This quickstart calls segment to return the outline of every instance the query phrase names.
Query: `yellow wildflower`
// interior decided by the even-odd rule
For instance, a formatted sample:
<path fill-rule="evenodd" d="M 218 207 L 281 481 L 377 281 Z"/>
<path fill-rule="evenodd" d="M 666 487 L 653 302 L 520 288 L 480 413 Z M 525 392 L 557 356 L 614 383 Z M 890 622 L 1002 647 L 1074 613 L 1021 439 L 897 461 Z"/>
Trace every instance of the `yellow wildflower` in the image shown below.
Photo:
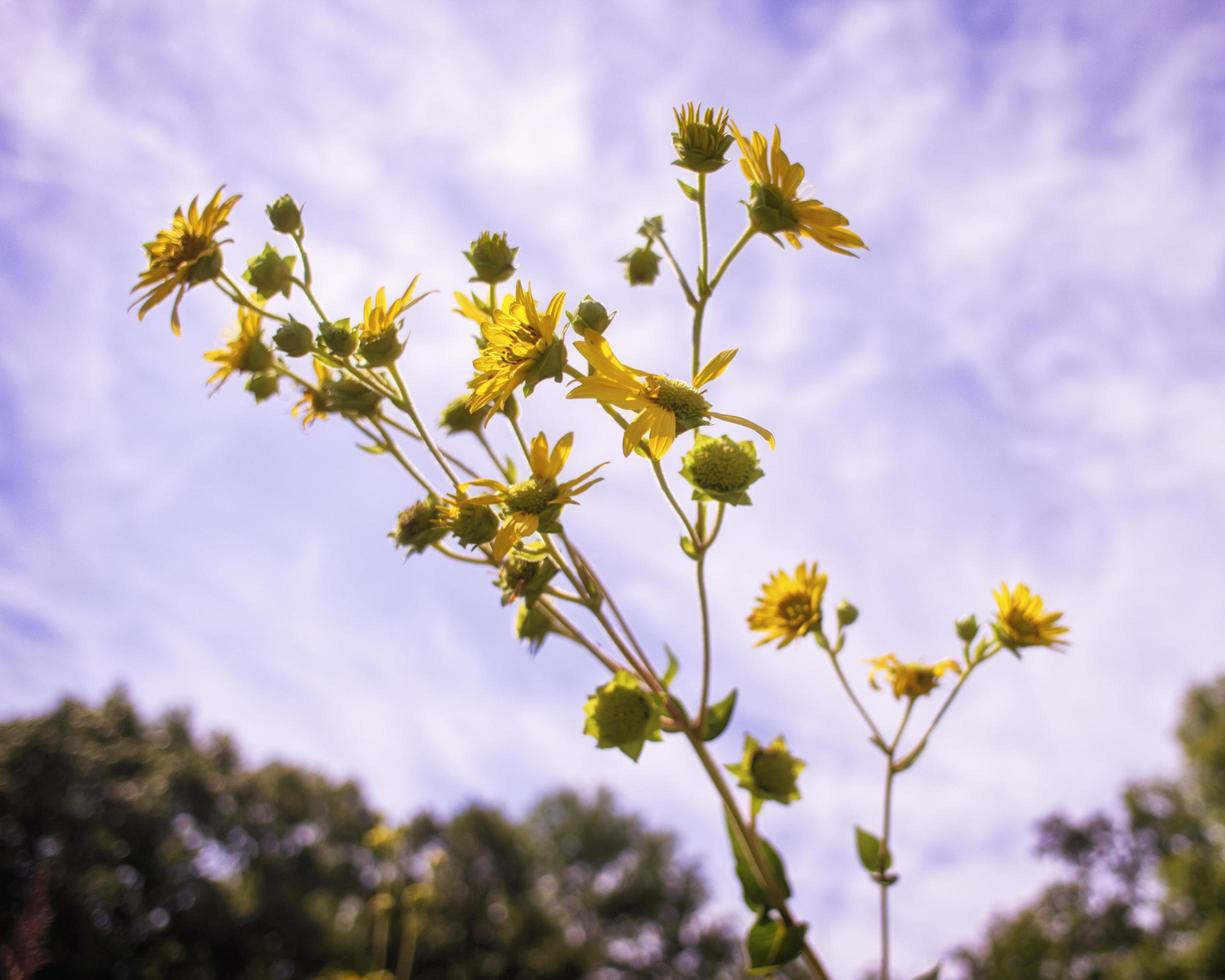
<path fill-rule="evenodd" d="M 181 329 L 178 308 L 184 293 L 193 286 L 213 279 L 221 272 L 222 258 L 217 233 L 228 224 L 228 215 L 242 195 L 234 195 L 222 201 L 221 195 L 224 188 L 220 188 L 202 210 L 198 208 L 198 197 L 192 200 L 185 215 L 181 207 L 176 210 L 170 227 L 158 232 L 154 240 L 144 245 L 149 267 L 141 274 L 131 292 L 146 290 L 131 305 L 141 304 L 138 313 L 140 319 L 177 289 L 171 312 L 171 328 L 178 335 Z"/>
<path fill-rule="evenodd" d="M 1069 632 L 1068 627 L 1057 625 L 1062 616 L 1062 612 L 1045 612 L 1042 598 L 1031 591 L 1025 583 L 1019 583 L 1011 592 L 1005 582 L 1001 584 L 1000 589 L 993 592 L 998 608 L 997 619 L 994 625 L 994 632 L 1000 643 L 1014 652 L 1020 648 L 1033 646 L 1056 647 L 1068 643 L 1062 637 Z"/>
<path fill-rule="evenodd" d="M 368 364 L 374 367 L 385 367 L 398 359 L 404 348 L 404 344 L 398 337 L 399 320 L 406 311 L 424 299 L 429 293 L 413 298 L 413 292 L 420 276 L 414 277 L 401 297 L 387 307 L 385 289 L 381 286 L 374 297 L 367 297 L 363 309 L 363 319 L 358 331 L 360 340 L 358 351 Z"/>
<path fill-rule="evenodd" d="M 204 353 L 204 359 L 220 365 L 207 380 L 206 384 L 216 384 L 213 390 L 218 390 L 234 372 L 256 373 L 268 370 L 273 364 L 273 354 L 263 342 L 260 313 L 245 307 L 238 307 L 238 328 L 227 342 L 226 347 Z"/>
<path fill-rule="evenodd" d="M 522 383 L 529 395 L 533 386 L 545 377 L 560 378 L 564 362 L 564 348 L 556 335 L 564 304 L 565 292 L 554 294 L 543 314 L 539 311 L 530 288 L 517 281 L 515 294 L 505 296 L 499 309 L 480 324 L 485 345 L 473 363 L 478 375 L 468 384 L 472 391 L 468 403 L 470 411 L 476 412 L 491 403 L 498 412 Z"/>
<path fill-rule="evenodd" d="M 291 414 L 296 417 L 301 414 L 303 428 L 308 428 L 317 420 L 326 418 L 331 409 L 326 390 L 332 378 L 330 369 L 319 360 L 315 360 L 316 388 L 303 388 L 303 397 L 292 407 Z"/>
<path fill-rule="evenodd" d="M 701 105 L 690 102 L 674 110 L 676 129 L 671 138 L 678 156 L 673 165 L 699 173 L 712 173 L 723 167 L 727 163 L 725 155 L 734 140 L 728 133 L 729 115 L 727 109 L 706 108 L 704 112 Z"/>
<path fill-rule="evenodd" d="M 644 437 L 648 437 L 648 451 L 653 459 L 662 459 L 680 433 L 717 419 L 747 427 L 761 435 L 773 447 L 775 443 L 773 435 L 766 429 L 742 417 L 713 412 L 704 395 L 704 388 L 723 373 L 737 353 L 735 349 L 726 350 L 714 356 L 692 379 L 691 384 L 626 366 L 615 357 L 606 339 L 593 331 L 583 331 L 584 340 L 574 345 L 593 367 L 594 373 L 578 382 L 568 393 L 568 398 L 592 398 L 604 404 L 638 412 L 637 416 L 626 428 L 623 439 L 623 452 L 627 456 Z"/>
<path fill-rule="evenodd" d="M 732 130 L 742 154 L 741 168 L 750 184 L 750 200 L 747 204 L 751 224 L 757 230 L 772 236 L 781 232 L 793 248 L 801 248 L 800 236 L 806 236 L 829 250 L 846 255 L 854 255 L 849 249 L 867 247 L 861 238 L 847 226 L 847 217 L 815 200 L 799 197 L 805 170 L 801 164 L 791 162 L 781 147 L 781 136 L 778 126 L 774 127 L 772 143 L 767 151 L 766 138 L 755 130 L 750 140 L 744 136 L 733 121 Z"/>
<path fill-rule="evenodd" d="M 464 486 L 481 486 L 493 491 L 489 494 L 468 498 L 464 502 L 470 506 L 495 505 L 503 509 L 503 522 L 492 544 L 493 557 L 500 562 L 518 541 L 539 531 L 550 532 L 559 530 L 558 517 L 563 506 L 601 480 L 591 476 L 605 464 L 600 464 L 572 480 L 558 484 L 557 479 L 572 449 L 573 433 L 568 433 L 557 442 L 551 452 L 544 434 L 540 433 L 531 442 L 529 460 L 532 474 L 531 478 L 509 486 L 496 480 L 476 480 Z"/>
<path fill-rule="evenodd" d="M 901 663 L 894 654 L 890 653 L 867 661 L 871 666 L 868 679 L 871 688 L 880 689 L 876 677 L 877 673 L 884 673 L 892 688 L 895 698 L 907 697 L 912 699 L 928 694 L 937 686 L 939 678 L 947 672 L 961 674 L 961 668 L 954 660 L 946 659 L 931 665 L 919 663 Z"/>
<path fill-rule="evenodd" d="M 822 601 L 828 577 L 825 573 L 819 573 L 815 562 L 810 566 L 801 562 L 792 574 L 782 570 L 774 573 L 762 588 L 762 594 L 748 620 L 749 628 L 766 634 L 756 645 L 760 646 L 779 639 L 778 649 L 809 633 L 820 630 L 822 622 Z"/>

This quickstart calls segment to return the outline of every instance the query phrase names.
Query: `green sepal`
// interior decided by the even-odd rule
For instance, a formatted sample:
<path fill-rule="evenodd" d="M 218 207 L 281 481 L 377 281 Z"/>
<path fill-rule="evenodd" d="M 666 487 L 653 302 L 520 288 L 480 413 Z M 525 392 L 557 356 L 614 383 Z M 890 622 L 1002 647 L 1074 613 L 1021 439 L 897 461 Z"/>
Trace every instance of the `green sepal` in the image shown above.
<path fill-rule="evenodd" d="M 699 199 L 700 195 L 698 189 L 677 178 L 677 182 L 681 190 L 689 200 L 696 203 Z"/>
<path fill-rule="evenodd" d="M 331 322 L 323 321 L 319 322 L 319 338 L 327 349 L 338 356 L 343 358 L 351 355 L 356 351 L 358 344 L 357 332 L 351 328 L 349 317 Z"/>
<path fill-rule="evenodd" d="M 718 738 L 726 729 L 731 719 L 737 700 L 737 689 L 732 689 L 728 696 L 715 704 L 708 706 L 700 735 L 702 741 L 712 741 Z"/>
<path fill-rule="evenodd" d="M 657 237 L 664 233 L 664 223 L 661 215 L 645 218 L 644 219 L 638 230 L 639 234 L 649 239 Z"/>
<path fill-rule="evenodd" d="M 680 549 L 690 558 L 696 561 L 699 557 L 696 549 L 689 535 L 680 537 Z"/>
<path fill-rule="evenodd" d="M 774 906 L 759 884 L 752 870 L 752 865 L 737 827 L 725 807 L 725 821 L 733 852 L 736 874 L 741 884 L 744 902 L 751 912 L 764 913 Z M 777 852 L 765 838 L 759 835 L 757 839 L 769 871 L 784 901 L 792 895 L 782 860 Z"/>
<path fill-rule="evenodd" d="M 566 353 L 565 346 L 560 338 L 556 338 L 546 349 L 544 353 L 535 360 L 525 376 L 524 387 L 524 396 L 530 396 L 536 385 L 544 380 L 549 379 L 560 381 L 566 364 Z"/>
<path fill-rule="evenodd" d="M 293 271 L 297 256 L 283 257 L 270 243 L 266 243 L 265 248 L 260 254 L 250 259 L 243 277 L 263 300 L 267 300 L 279 293 L 286 297 L 290 297 L 293 281 Z"/>
<path fill-rule="evenodd" d="M 878 875 L 888 870 L 892 863 L 892 856 L 877 836 L 860 827 L 856 826 L 855 831 L 856 848 L 861 865 L 871 874 Z"/>
<path fill-rule="evenodd" d="M 803 950 L 807 924 L 788 926 L 778 919 L 763 914 L 749 930 L 746 940 L 751 975 L 761 975 L 770 973 L 796 959 Z"/>
<path fill-rule="evenodd" d="M 668 666 L 661 681 L 663 688 L 668 689 L 670 685 L 677 675 L 679 670 L 679 662 L 673 652 L 668 646 L 664 647 L 668 660 Z"/>

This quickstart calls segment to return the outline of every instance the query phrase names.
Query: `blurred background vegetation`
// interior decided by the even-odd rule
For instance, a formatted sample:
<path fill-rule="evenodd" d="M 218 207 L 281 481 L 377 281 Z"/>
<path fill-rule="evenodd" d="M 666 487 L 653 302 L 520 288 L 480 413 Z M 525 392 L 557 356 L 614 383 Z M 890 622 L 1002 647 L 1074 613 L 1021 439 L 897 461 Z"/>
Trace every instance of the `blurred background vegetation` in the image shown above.
<path fill-rule="evenodd" d="M 117 692 L 96 709 L 68 700 L 46 715 L 0 724 L 0 974 L 6 980 L 29 978 L 404 978 L 473 978 L 734 977 L 742 975 L 736 926 L 703 912 L 707 892 L 697 867 L 678 856 L 677 841 L 618 810 L 607 793 L 586 800 L 565 791 L 545 797 L 521 821 L 481 804 L 443 820 L 425 811 L 399 827 L 387 824 L 353 784 L 280 763 L 248 768 L 228 737 L 197 738 L 181 711 L 143 720 L 124 693 Z M 1225 677 L 1189 693 L 1178 733 L 1186 761 L 1178 775 L 1127 787 L 1120 802 L 1078 822 L 1054 815 L 1039 826 L 1039 853 L 1057 858 L 1066 871 L 1030 905 L 994 922 L 979 943 L 954 952 L 945 973 L 984 980 L 1194 978 L 1225 977 Z"/>

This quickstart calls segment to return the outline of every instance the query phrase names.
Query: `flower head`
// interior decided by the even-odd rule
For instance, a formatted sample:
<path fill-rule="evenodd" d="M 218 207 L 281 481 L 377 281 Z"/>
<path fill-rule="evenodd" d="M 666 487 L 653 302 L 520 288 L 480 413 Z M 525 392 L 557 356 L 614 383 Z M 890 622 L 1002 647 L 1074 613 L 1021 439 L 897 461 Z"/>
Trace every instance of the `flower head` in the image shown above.
<path fill-rule="evenodd" d="M 774 128 L 772 141 L 768 149 L 765 137 L 760 132 L 753 132 L 750 140 L 732 122 L 732 129 L 742 155 L 741 168 L 750 185 L 750 200 L 747 204 L 751 224 L 757 230 L 772 236 L 780 232 L 794 248 L 801 248 L 801 236 L 808 237 L 829 250 L 851 256 L 851 248 L 867 248 L 861 238 L 847 226 L 847 218 L 814 199 L 799 197 L 805 170 L 801 164 L 791 162 L 782 149 L 779 127 Z"/>
<path fill-rule="evenodd" d="M 454 535 L 458 543 L 466 547 L 476 547 L 491 542 L 496 535 L 499 528 L 499 522 L 496 515 L 488 506 L 472 504 L 462 492 L 457 491 L 440 504 L 436 517 L 437 522 Z"/>
<path fill-rule="evenodd" d="M 469 251 L 463 253 L 473 267 L 475 275 L 468 281 L 495 284 L 506 280 L 515 272 L 514 261 L 519 248 L 509 246 L 506 233 L 495 233 L 484 231 L 471 244 Z"/>
<path fill-rule="evenodd" d="M 302 425 L 304 429 L 313 425 L 315 421 L 325 418 L 331 410 L 326 392 L 333 375 L 330 370 L 322 361 L 314 360 L 314 367 L 316 378 L 316 386 L 312 388 L 303 388 L 302 398 L 291 408 L 291 416 L 301 416 Z"/>
<path fill-rule="evenodd" d="M 507 605 L 522 598 L 528 606 L 533 605 L 542 594 L 552 578 L 558 573 L 559 568 L 548 555 L 540 559 L 510 555 L 501 565 L 496 583 L 502 592 L 502 606 Z"/>
<path fill-rule="evenodd" d="M 618 260 L 625 264 L 626 279 L 631 286 L 644 285 L 652 285 L 658 277 L 660 266 L 661 256 L 653 251 L 652 243 L 648 240 L 647 244 L 634 248 Z"/>
<path fill-rule="evenodd" d="M 654 460 L 662 459 L 680 433 L 717 419 L 747 427 L 757 432 L 773 447 L 775 438 L 769 431 L 742 417 L 714 412 L 704 396 L 704 388 L 723 373 L 737 353 L 736 349 L 726 350 L 716 355 L 693 377 L 691 385 L 663 375 L 651 374 L 628 366 L 619 361 L 604 338 L 592 331 L 585 331 L 584 340 L 574 345 L 595 371 L 580 381 L 568 393 L 568 398 L 592 398 L 604 404 L 637 412 L 637 417 L 627 426 L 623 439 L 623 451 L 626 456 L 647 436 L 649 453 Z"/>
<path fill-rule="evenodd" d="M 867 660 L 871 667 L 868 678 L 869 684 L 875 689 L 879 689 L 876 674 L 884 673 L 896 699 L 905 697 L 912 699 L 929 694 L 938 684 L 939 678 L 947 672 L 961 674 L 961 668 L 954 660 L 946 659 L 934 664 L 912 663 L 902 663 L 893 653 Z"/>
<path fill-rule="evenodd" d="M 749 791 L 752 797 L 751 807 L 756 814 L 764 801 L 771 800 L 786 805 L 801 797 L 798 787 L 798 778 L 806 763 L 789 753 L 783 736 L 778 737 L 766 746 L 761 746 L 753 736 L 746 734 L 743 756 L 737 764 L 725 766 L 738 779 L 739 785 Z"/>
<path fill-rule="evenodd" d="M 620 669 L 608 683 L 596 689 L 584 706 L 586 720 L 583 732 L 596 738 L 598 749 L 618 748 L 633 760 L 637 761 L 646 740 L 661 741 L 662 702 L 658 695 L 643 688 L 631 674 Z"/>
<path fill-rule="evenodd" d="M 759 466 L 755 445 L 749 440 L 738 442 L 725 435 L 715 439 L 698 433 L 692 448 L 684 456 L 681 474 L 694 488 L 693 499 L 715 501 L 731 505 L 746 505 L 751 503 L 746 489 L 765 474 Z"/>
<path fill-rule="evenodd" d="M 513 295 L 507 295 L 492 317 L 481 322 L 481 332 L 485 345 L 473 363 L 478 375 L 468 384 L 472 391 L 468 401 L 469 411 L 476 412 L 491 404 L 500 411 L 521 383 L 529 394 L 535 384 L 547 377 L 560 378 L 564 363 L 564 348 L 556 329 L 564 307 L 565 292 L 556 292 L 543 312 L 539 311 L 530 288 L 518 282 Z"/>
<path fill-rule="evenodd" d="M 450 435 L 454 435 L 465 432 L 476 433 L 481 427 L 481 417 L 469 411 L 467 406 L 468 396 L 459 396 L 448 403 L 441 413 L 439 425 Z"/>
<path fill-rule="evenodd" d="M 728 131 L 730 113 L 725 109 L 706 108 L 704 112 L 700 104 L 690 102 L 674 110 L 676 130 L 672 135 L 672 141 L 678 156 L 673 165 L 698 173 L 712 173 L 722 168 L 726 163 L 726 153 L 735 139 Z"/>
<path fill-rule="evenodd" d="M 384 367 L 395 362 L 404 350 L 404 345 L 398 336 L 399 321 L 405 312 L 425 298 L 429 293 L 413 298 L 413 293 L 420 275 L 414 277 L 403 294 L 388 306 L 386 302 L 385 288 L 381 287 L 374 297 L 368 297 L 364 302 L 362 323 L 358 329 L 358 351 L 371 367 Z"/>
<path fill-rule="evenodd" d="M 1069 627 L 1058 625 L 1062 612 L 1045 612 L 1042 598 L 1031 591 L 1026 584 L 1020 583 L 1010 591 L 1006 583 L 1001 583 L 1000 588 L 993 593 L 997 606 L 997 618 L 993 628 L 996 636 L 1001 645 L 1015 652 L 1022 647 L 1038 646 L 1055 648 L 1068 642 L 1062 637 L 1069 632 Z"/>
<path fill-rule="evenodd" d="M 262 339 L 261 314 L 245 307 L 239 307 L 237 329 L 228 340 L 225 347 L 204 353 L 204 359 L 220 365 L 205 383 L 210 384 L 216 383 L 214 391 L 218 390 L 234 372 L 257 374 L 268 370 L 273 364 L 274 356 Z"/>
<path fill-rule="evenodd" d="M 779 650 L 801 637 L 822 628 L 822 602 L 828 579 L 828 575 L 819 572 L 815 561 L 810 567 L 804 563 L 798 564 L 793 574 L 782 570 L 774 573 L 764 585 L 756 606 L 748 618 L 749 628 L 766 634 L 755 645 L 760 646 L 779 639 Z"/>
<path fill-rule="evenodd" d="M 301 208 L 289 194 L 285 194 L 266 206 L 266 213 L 274 229 L 278 232 L 285 234 L 295 235 L 302 231 Z"/>
<path fill-rule="evenodd" d="M 409 555 L 420 553 L 443 538 L 448 530 L 443 521 L 441 512 L 442 504 L 437 498 L 430 496 L 414 503 L 399 513 L 395 527 L 389 535 L 393 540 L 397 548 L 406 548 Z"/>
<path fill-rule="evenodd" d="M 138 320 L 172 293 L 176 293 L 171 312 L 171 328 L 178 335 L 181 329 L 178 308 L 184 293 L 193 286 L 212 280 L 220 273 L 222 265 L 221 245 L 226 242 L 217 240 L 216 234 L 228 224 L 228 216 L 241 195 L 234 195 L 222 200 L 221 195 L 224 188 L 220 188 L 202 210 L 198 207 L 198 198 L 194 198 L 185 214 L 181 207 L 176 210 L 169 228 L 159 231 L 153 241 L 144 244 L 149 265 L 130 292 L 144 291 L 131 305 L 140 304 Z"/>
<path fill-rule="evenodd" d="M 243 277 L 263 300 L 270 299 L 279 293 L 286 297 L 290 296 L 293 283 L 293 271 L 297 256 L 282 257 L 270 243 L 266 243 L 265 249 L 258 255 L 249 260 L 247 269 L 244 273 Z"/>
<path fill-rule="evenodd" d="M 509 486 L 496 480 L 477 480 L 465 486 L 482 486 L 493 492 L 468 499 L 470 505 L 498 506 L 503 512 L 503 522 L 492 544 L 493 557 L 500 562 L 518 541 L 539 531 L 552 532 L 560 529 L 558 518 L 563 507 L 603 478 L 591 478 L 605 464 L 600 464 L 572 480 L 559 484 L 557 480 L 571 450 L 574 434 L 568 433 L 557 442 L 551 452 L 544 434 L 540 433 L 533 440 L 530 447 L 531 478 Z"/>

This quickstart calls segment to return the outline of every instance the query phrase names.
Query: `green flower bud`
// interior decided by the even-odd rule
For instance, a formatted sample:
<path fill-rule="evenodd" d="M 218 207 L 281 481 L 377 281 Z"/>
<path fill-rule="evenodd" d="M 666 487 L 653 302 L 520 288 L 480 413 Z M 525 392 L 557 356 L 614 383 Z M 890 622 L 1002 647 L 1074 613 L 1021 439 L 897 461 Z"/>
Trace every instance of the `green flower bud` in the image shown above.
<path fill-rule="evenodd" d="M 463 253 L 473 267 L 475 274 L 469 281 L 493 284 L 501 282 L 511 277 L 515 270 L 514 260 L 519 249 L 509 247 L 506 233 L 497 234 L 485 231 L 481 233 L 471 244 L 469 251 Z"/>
<path fill-rule="evenodd" d="M 238 370 L 248 373 L 256 374 L 267 371 L 273 366 L 274 357 L 270 349 L 260 339 L 255 338 L 248 343 L 243 352 L 241 360 L 237 366 Z"/>
<path fill-rule="evenodd" d="M 257 256 L 249 260 L 248 267 L 243 277 L 263 299 L 269 299 L 279 293 L 289 297 L 292 286 L 293 272 L 296 256 L 282 257 L 272 245 L 266 244 L 265 249 Z"/>
<path fill-rule="evenodd" d="M 846 599 L 842 599 L 838 604 L 836 612 L 838 624 L 842 627 L 846 627 L 852 625 L 858 618 L 859 612 L 857 608 Z"/>
<path fill-rule="evenodd" d="M 289 324 L 282 325 L 273 335 L 273 340 L 277 348 L 290 357 L 302 357 L 314 349 L 314 336 L 308 325 L 294 319 L 291 315 Z"/>
<path fill-rule="evenodd" d="M 790 204 L 778 189 L 772 185 L 752 183 L 750 194 L 750 200 L 747 204 L 749 220 L 755 230 L 771 235 L 781 231 L 795 231 L 799 226 L 799 222 Z"/>
<path fill-rule="evenodd" d="M 596 738 L 598 749 L 618 748 L 636 762 L 646 741 L 661 741 L 662 702 L 658 696 L 642 687 L 632 675 L 623 670 L 617 672 L 611 681 L 595 690 L 584 706 L 586 720 L 583 732 Z"/>
<path fill-rule="evenodd" d="M 357 331 L 351 327 L 349 319 L 345 318 L 334 322 L 319 322 L 319 335 L 326 347 L 333 353 L 340 357 L 347 357 L 353 354 L 357 349 L 359 340 Z"/>
<path fill-rule="evenodd" d="M 580 333 L 590 329 L 602 335 L 612 320 L 604 305 L 594 300 L 588 294 L 569 317 L 570 324 Z"/>
<path fill-rule="evenodd" d="M 396 526 L 389 535 L 394 541 L 397 548 L 406 548 L 410 554 L 418 554 L 447 535 L 447 529 L 439 523 L 439 501 L 433 497 L 428 497 L 415 503 L 398 514 Z"/>
<path fill-rule="evenodd" d="M 379 334 L 361 339 L 358 346 L 357 350 L 368 366 L 373 368 L 386 367 L 396 362 L 405 349 L 405 344 L 399 339 L 396 328 L 392 327 Z"/>
<path fill-rule="evenodd" d="M 738 442 L 726 435 L 714 438 L 698 433 L 692 448 L 683 457 L 681 474 L 694 488 L 693 499 L 714 501 L 732 505 L 747 505 L 752 503 L 746 489 L 765 474 L 759 465 L 754 444 L 749 440 Z"/>
<path fill-rule="evenodd" d="M 515 633 L 518 639 L 529 643 L 530 652 L 535 655 L 553 628 L 548 616 L 537 606 L 524 604 L 520 605 L 516 616 Z"/>
<path fill-rule="evenodd" d="M 477 414 L 470 412 L 467 407 L 468 396 L 460 396 L 448 404 L 444 409 L 440 418 L 440 425 L 448 434 L 453 435 L 464 432 L 477 432 L 481 429 L 484 416 L 484 412 Z"/>
<path fill-rule="evenodd" d="M 447 529 L 454 535 L 459 543 L 466 547 L 474 547 L 491 542 L 498 532 L 499 522 L 497 515 L 487 506 L 461 503 L 448 507 L 445 516 Z"/>
<path fill-rule="evenodd" d="M 717 115 L 713 108 L 707 108 L 704 113 L 700 105 L 696 106 L 691 102 L 680 109 L 674 109 L 677 129 L 672 135 L 672 141 L 678 156 L 673 165 L 698 173 L 712 173 L 722 168 L 726 163 L 726 153 L 734 141 L 733 135 L 728 132 L 729 114 L 726 109 L 719 109 Z"/>
<path fill-rule="evenodd" d="M 215 279 L 221 272 L 223 264 L 223 257 L 220 247 L 215 247 L 206 253 L 198 257 L 189 267 L 187 274 L 187 282 L 192 286 Z"/>
<path fill-rule="evenodd" d="M 652 250 L 650 243 L 646 245 L 636 248 L 622 257 L 618 260 L 626 264 L 626 278 L 631 286 L 653 284 L 658 276 L 661 257 Z"/>
<path fill-rule="evenodd" d="M 518 556 L 510 556 L 502 563 L 496 583 L 503 593 L 502 605 L 507 605 L 522 598 L 528 606 L 533 605 L 560 569 L 549 557 L 536 561 Z"/>
<path fill-rule="evenodd" d="M 279 376 L 274 373 L 253 374 L 248 380 L 245 386 L 247 391 L 251 392 L 258 404 L 278 394 Z"/>
<path fill-rule="evenodd" d="M 748 790 L 752 796 L 751 805 L 755 814 L 765 800 L 772 800 L 785 805 L 800 798 L 798 786 L 798 776 L 805 766 L 804 762 L 790 754 L 781 735 L 764 748 L 750 735 L 746 735 L 744 753 L 739 763 L 725 767 L 738 778 L 740 786 Z"/>
<path fill-rule="evenodd" d="M 322 390 L 322 399 L 328 412 L 337 412 L 347 417 L 369 417 L 377 411 L 381 396 L 367 388 L 360 382 L 350 378 L 328 379 Z"/>
<path fill-rule="evenodd" d="M 957 636 L 964 642 L 968 643 L 973 641 L 977 635 L 979 630 L 979 625 L 975 615 L 972 614 L 955 621 L 955 625 Z"/>
<path fill-rule="evenodd" d="M 274 229 L 278 232 L 291 235 L 300 231 L 302 227 L 301 218 L 301 210 L 289 194 L 285 194 L 266 207 L 266 212 Z"/>

